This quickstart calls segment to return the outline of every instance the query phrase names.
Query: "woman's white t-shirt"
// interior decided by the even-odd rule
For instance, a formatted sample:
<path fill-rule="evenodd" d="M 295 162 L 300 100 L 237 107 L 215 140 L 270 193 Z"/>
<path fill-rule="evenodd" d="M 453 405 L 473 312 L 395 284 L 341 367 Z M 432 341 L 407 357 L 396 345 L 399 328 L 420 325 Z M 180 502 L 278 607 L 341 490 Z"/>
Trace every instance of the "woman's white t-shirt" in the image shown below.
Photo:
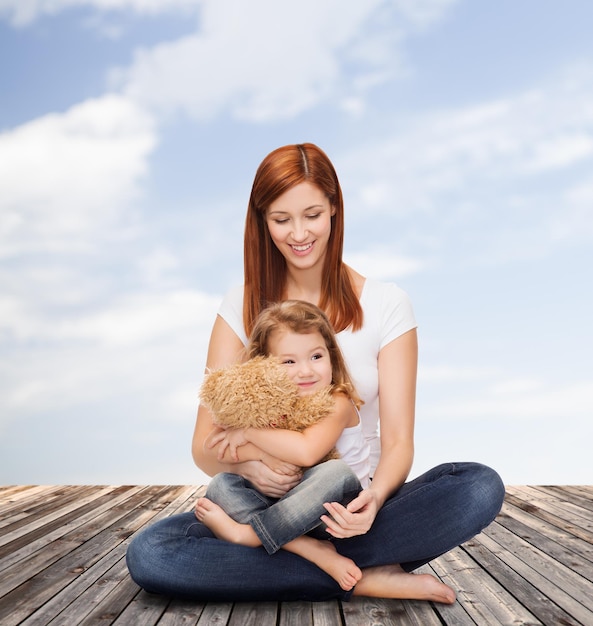
<path fill-rule="evenodd" d="M 360 410 L 362 429 L 364 436 L 370 447 L 371 476 L 376 468 L 380 455 L 378 358 L 380 350 L 390 342 L 417 326 L 411 302 L 406 292 L 393 283 L 385 283 L 366 278 L 360 299 L 364 317 L 362 328 L 354 333 L 348 329 L 336 334 L 357 391 L 364 402 Z M 224 298 L 218 312 L 246 346 L 247 340 L 242 320 L 243 306 L 243 287 L 239 286 L 229 291 Z"/>

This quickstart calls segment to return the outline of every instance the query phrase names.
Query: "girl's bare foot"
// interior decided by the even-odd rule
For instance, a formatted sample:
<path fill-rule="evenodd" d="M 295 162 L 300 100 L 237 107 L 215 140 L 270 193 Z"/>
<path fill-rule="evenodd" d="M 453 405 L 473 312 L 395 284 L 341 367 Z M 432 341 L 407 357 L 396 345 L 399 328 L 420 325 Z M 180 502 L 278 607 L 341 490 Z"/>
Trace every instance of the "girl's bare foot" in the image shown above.
<path fill-rule="evenodd" d="M 250 525 L 238 523 L 228 516 L 222 508 L 207 498 L 202 497 L 197 500 L 195 507 L 195 514 L 198 520 L 202 522 L 214 533 L 217 538 L 230 542 L 251 547 L 257 547 L 262 544 Z"/>
<path fill-rule="evenodd" d="M 456 597 L 455 591 L 430 574 L 414 574 L 405 572 L 399 565 L 388 565 L 368 568 L 362 570 L 362 577 L 354 589 L 353 595 L 386 598 L 428 600 L 448 604 L 454 604 Z"/>
<path fill-rule="evenodd" d="M 330 541 L 317 539 L 306 537 L 302 537 L 294 541 L 303 543 L 307 542 L 305 549 L 299 550 L 300 554 L 311 561 L 337 581 L 341 588 L 347 591 L 356 585 L 362 576 L 362 572 L 352 560 L 338 553 L 333 545 Z"/>

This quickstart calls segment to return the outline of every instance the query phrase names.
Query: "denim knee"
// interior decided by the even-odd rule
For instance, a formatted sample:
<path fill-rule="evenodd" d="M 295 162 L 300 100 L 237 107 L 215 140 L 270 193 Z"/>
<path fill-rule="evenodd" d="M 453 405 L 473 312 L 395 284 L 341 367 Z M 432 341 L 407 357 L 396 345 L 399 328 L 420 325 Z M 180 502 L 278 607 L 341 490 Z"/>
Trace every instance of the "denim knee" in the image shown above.
<path fill-rule="evenodd" d="M 473 484 L 474 488 L 473 497 L 477 504 L 477 508 L 482 511 L 482 528 L 484 528 L 492 522 L 501 510 L 504 501 L 505 493 L 505 488 L 501 477 L 495 470 L 488 466 L 477 463 L 472 464 L 475 478 Z"/>
<path fill-rule="evenodd" d="M 230 473 L 223 472 L 215 475 L 211 478 L 208 484 L 205 496 L 215 502 L 217 502 L 219 498 L 223 497 L 232 489 L 241 486 L 244 481 L 241 476 Z"/>

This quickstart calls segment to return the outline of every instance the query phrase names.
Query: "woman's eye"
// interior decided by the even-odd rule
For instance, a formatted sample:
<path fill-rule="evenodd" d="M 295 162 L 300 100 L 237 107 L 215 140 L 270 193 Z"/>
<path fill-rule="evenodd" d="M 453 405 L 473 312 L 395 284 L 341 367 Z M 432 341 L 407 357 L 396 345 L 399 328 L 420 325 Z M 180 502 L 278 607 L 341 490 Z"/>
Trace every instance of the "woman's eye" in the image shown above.
<path fill-rule="evenodd" d="M 277 224 L 284 224 L 288 222 L 288 219 L 276 219 L 273 221 Z"/>
<path fill-rule="evenodd" d="M 308 219 L 313 220 L 317 219 L 321 214 L 319 213 L 315 213 L 317 214 L 311 214 L 306 216 Z"/>

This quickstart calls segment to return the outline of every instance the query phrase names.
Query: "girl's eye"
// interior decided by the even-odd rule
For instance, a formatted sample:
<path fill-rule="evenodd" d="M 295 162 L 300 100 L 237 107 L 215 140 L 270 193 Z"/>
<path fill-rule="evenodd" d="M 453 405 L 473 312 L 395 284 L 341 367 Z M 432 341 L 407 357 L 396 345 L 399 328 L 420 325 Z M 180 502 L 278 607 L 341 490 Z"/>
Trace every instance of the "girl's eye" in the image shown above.
<path fill-rule="evenodd" d="M 294 364 L 294 361 L 290 359 L 289 359 L 282 361 L 282 364 L 287 365 L 288 365 Z"/>
<path fill-rule="evenodd" d="M 312 356 L 313 361 L 314 360 L 318 360 L 324 357 L 323 356 L 322 354 L 316 354 Z"/>

